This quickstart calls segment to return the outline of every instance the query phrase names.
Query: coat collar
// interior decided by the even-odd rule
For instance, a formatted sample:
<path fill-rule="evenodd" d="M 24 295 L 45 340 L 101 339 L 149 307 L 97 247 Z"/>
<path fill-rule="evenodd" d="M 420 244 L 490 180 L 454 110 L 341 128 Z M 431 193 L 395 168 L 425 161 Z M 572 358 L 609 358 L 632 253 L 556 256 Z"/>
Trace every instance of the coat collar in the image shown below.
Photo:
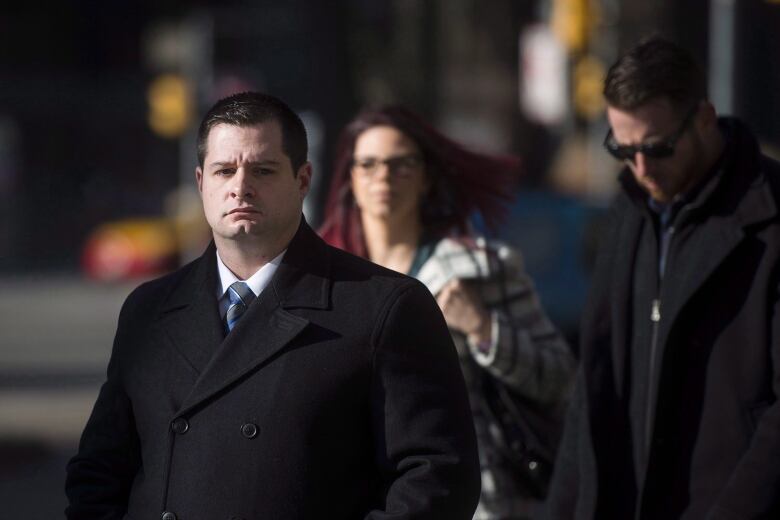
<path fill-rule="evenodd" d="M 281 264 L 277 270 L 269 285 L 275 292 L 282 307 L 286 309 L 296 308 L 327 309 L 330 305 L 330 279 L 331 249 L 309 226 L 303 217 L 298 230 L 291 242 Z"/>
<path fill-rule="evenodd" d="M 182 281 L 172 292 L 163 305 L 158 322 L 182 357 L 197 374 L 197 380 L 176 414 L 184 414 L 235 381 L 269 360 L 294 339 L 308 324 L 307 320 L 292 314 L 287 309 L 302 308 L 327 309 L 330 305 L 330 250 L 302 218 L 300 226 L 270 284 L 252 304 L 233 330 L 226 337 L 219 315 L 215 293 L 217 281 L 215 248 L 213 242 L 186 273 Z"/>

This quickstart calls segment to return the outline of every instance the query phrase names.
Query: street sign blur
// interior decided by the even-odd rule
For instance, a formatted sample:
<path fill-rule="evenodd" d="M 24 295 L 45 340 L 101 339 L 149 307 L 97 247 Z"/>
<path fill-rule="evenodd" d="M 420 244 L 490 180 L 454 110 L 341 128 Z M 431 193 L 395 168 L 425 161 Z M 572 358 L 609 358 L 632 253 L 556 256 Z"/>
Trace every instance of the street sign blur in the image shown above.
<path fill-rule="evenodd" d="M 548 125 L 561 124 L 568 115 L 569 96 L 568 91 L 568 63 L 565 49 L 547 25 L 539 24 L 526 28 L 520 35 L 520 68 L 521 72 L 520 103 L 524 114 L 532 120 Z"/>

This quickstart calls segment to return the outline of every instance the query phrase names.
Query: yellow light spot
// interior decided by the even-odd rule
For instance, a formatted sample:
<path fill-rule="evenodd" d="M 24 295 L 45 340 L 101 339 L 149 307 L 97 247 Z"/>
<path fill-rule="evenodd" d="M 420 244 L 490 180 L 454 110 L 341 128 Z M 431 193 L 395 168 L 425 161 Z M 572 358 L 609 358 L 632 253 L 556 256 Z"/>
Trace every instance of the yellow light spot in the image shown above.
<path fill-rule="evenodd" d="M 175 138 L 184 133 L 190 124 L 192 117 L 192 92 L 187 82 L 180 76 L 173 74 L 167 74 L 156 77 L 149 86 L 147 96 L 149 105 L 148 122 L 152 130 L 157 134 L 166 138 Z"/>

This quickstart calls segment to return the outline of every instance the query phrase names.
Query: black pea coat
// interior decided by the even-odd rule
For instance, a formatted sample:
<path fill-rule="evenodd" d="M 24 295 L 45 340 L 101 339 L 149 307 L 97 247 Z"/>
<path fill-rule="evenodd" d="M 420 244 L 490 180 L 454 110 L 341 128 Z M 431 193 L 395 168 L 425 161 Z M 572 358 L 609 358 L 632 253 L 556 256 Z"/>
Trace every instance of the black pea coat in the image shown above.
<path fill-rule="evenodd" d="M 650 373 L 647 366 L 631 372 L 637 360 L 630 357 L 633 292 L 639 237 L 653 237 L 652 233 L 641 233 L 642 226 L 651 225 L 646 214 L 623 191 L 616 200 L 613 226 L 606 236 L 582 326 L 580 374 L 567 421 L 548 503 L 548 518 L 564 520 L 686 519 L 737 520 L 780 518 L 780 342 L 780 216 L 780 165 L 760 154 L 756 141 L 738 121 L 723 121 L 732 141 L 716 187 L 699 207 L 676 218 L 660 294 L 660 316 L 653 376 L 647 383 L 649 422 L 648 454 L 646 468 L 633 467 L 630 423 L 638 423 L 628 405 L 632 374 Z"/>
<path fill-rule="evenodd" d="M 142 285 L 129 296 L 122 309 L 107 376 L 81 440 L 78 454 L 69 462 L 66 489 L 70 504 L 66 511 L 69 519 L 198 520 L 233 519 L 470 519 L 479 495 L 479 472 L 472 420 L 455 349 L 435 300 L 421 283 L 325 245 L 303 220 L 271 282 L 225 338 L 215 296 L 218 280 L 213 243 L 201 258 L 170 275 Z"/>

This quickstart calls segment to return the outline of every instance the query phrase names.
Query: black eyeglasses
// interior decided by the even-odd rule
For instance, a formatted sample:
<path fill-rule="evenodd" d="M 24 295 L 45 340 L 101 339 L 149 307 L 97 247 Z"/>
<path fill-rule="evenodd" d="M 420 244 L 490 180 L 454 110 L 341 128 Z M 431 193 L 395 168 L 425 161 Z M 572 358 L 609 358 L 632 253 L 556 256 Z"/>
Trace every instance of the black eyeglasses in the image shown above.
<path fill-rule="evenodd" d="M 621 145 L 615 140 L 611 128 L 609 131 L 603 143 L 606 150 L 615 158 L 622 161 L 633 161 L 637 153 L 642 153 L 645 157 L 657 159 L 669 157 L 674 155 L 676 143 L 682 135 L 698 110 L 699 104 L 697 103 L 689 110 L 677 131 L 662 141 L 651 143 L 643 143 L 636 145 Z"/>
<path fill-rule="evenodd" d="M 422 156 L 415 154 L 402 155 L 381 159 L 373 157 L 357 158 L 352 161 L 352 171 L 363 178 L 371 179 L 379 169 L 382 164 L 386 165 L 391 175 L 395 177 L 407 177 L 413 173 L 423 165 Z"/>

